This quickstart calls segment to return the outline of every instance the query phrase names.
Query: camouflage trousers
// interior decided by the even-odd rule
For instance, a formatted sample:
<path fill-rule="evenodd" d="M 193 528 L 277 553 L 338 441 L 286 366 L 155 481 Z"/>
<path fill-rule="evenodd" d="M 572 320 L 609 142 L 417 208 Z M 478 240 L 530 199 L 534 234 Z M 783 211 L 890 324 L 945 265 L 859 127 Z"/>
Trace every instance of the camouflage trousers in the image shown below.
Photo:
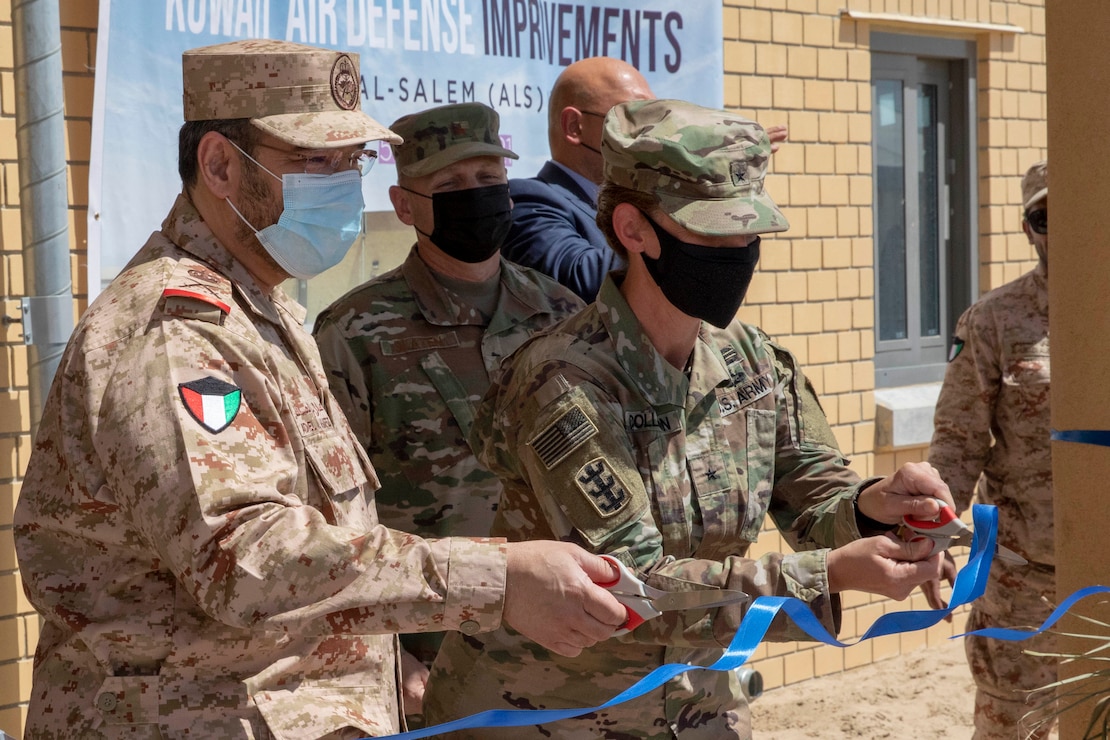
<path fill-rule="evenodd" d="M 262 718 L 235 720 L 217 717 L 209 721 L 202 720 L 191 723 L 187 728 L 169 728 L 152 724 L 126 725 L 102 725 L 96 730 L 58 726 L 48 729 L 37 727 L 28 728 L 23 740 L 167 740 L 178 737 L 215 738 L 234 738 L 242 740 L 275 740 Z M 359 740 L 368 736 L 365 731 L 353 727 L 349 727 L 315 739 L 318 740 Z"/>
<path fill-rule="evenodd" d="M 552 655 L 505 628 L 473 637 L 450 632 L 432 668 L 424 700 L 425 719 L 430 726 L 490 709 L 555 709 L 594 707 L 623 692 L 660 664 L 680 662 L 707 666 L 720 657 L 722 650 L 715 648 L 674 648 L 671 652 L 655 644 L 607 640 L 573 658 Z M 525 727 L 483 728 L 436 735 L 442 740 L 750 740 L 752 736 L 750 710 L 735 672 L 692 671 L 676 677 L 634 699 L 570 719 Z"/>
<path fill-rule="evenodd" d="M 1043 634 L 1026 640 L 1015 642 L 975 637 L 965 638 L 965 649 L 972 676 L 977 688 L 974 707 L 975 740 L 1022 740 L 1047 737 L 1051 724 L 1042 725 L 1033 732 L 1030 722 L 1035 718 L 1024 716 L 1051 697 L 1045 692 L 1032 692 L 1057 680 L 1057 659 L 1029 655 L 1026 651 L 1055 652 L 1055 636 Z M 1056 597 L 1054 569 L 1039 565 L 1011 566 L 996 558 L 984 595 L 973 603 L 966 627 L 968 631 L 991 627 L 1026 629 L 1039 627 L 1052 612 Z"/>
<path fill-rule="evenodd" d="M 53 727 L 37 726 L 28 726 L 23 740 L 61 740 L 70 738 L 84 740 L 166 740 L 179 736 L 240 738 L 244 740 L 274 740 L 263 719 L 254 712 L 252 718 L 219 716 L 210 721 L 200 720 L 191 722 L 186 726 L 161 725 L 152 723 L 130 724 L 111 724 L 103 723 L 95 729 L 76 721 L 55 723 Z"/>

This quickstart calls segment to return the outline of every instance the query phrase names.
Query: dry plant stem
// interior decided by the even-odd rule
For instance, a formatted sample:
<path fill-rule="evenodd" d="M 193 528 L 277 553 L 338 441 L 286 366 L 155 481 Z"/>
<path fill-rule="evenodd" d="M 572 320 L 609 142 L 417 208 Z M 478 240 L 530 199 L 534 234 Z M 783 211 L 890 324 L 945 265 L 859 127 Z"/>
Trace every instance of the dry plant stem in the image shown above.
<path fill-rule="evenodd" d="M 1065 713 L 1094 700 L 1090 718 L 1082 740 L 1094 740 L 1110 738 L 1110 667 L 1062 679 L 1042 687 L 1031 693 L 1052 692 L 1045 701 L 1025 715 L 1024 719 L 1032 735 L 1040 728 L 1047 726 Z M 1097 641 L 1097 646 L 1080 653 L 1052 653 L 1027 651 L 1028 654 L 1043 657 L 1056 657 L 1062 665 L 1079 660 L 1110 663 L 1110 624 L 1077 613 L 1072 616 L 1097 627 L 1090 633 L 1052 632 L 1055 636 Z"/>

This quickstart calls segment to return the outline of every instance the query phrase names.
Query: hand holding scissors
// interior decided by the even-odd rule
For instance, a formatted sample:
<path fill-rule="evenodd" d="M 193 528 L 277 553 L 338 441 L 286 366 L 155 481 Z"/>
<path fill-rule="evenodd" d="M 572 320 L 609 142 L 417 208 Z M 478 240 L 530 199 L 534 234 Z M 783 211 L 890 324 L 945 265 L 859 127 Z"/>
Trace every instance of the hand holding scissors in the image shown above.
<path fill-rule="evenodd" d="M 927 520 L 915 519 L 909 516 L 903 517 L 903 525 L 916 535 L 927 537 L 933 541 L 934 545 L 931 555 L 945 550 L 952 545 L 970 546 L 972 542 L 973 532 L 955 513 L 953 509 L 942 501 L 943 505 L 936 520 Z M 1018 554 L 1002 545 L 997 545 L 996 556 L 1008 562 L 1019 565 L 1024 565 L 1028 562 Z"/>
<path fill-rule="evenodd" d="M 658 589 L 647 585 L 615 557 L 600 555 L 619 571 L 616 580 L 597 584 L 611 592 L 616 599 L 626 607 L 628 619 L 613 635 L 621 635 L 631 631 L 646 621 L 668 611 L 709 608 L 744 602 L 750 598 L 746 593 L 733 590 L 711 589 L 675 592 Z"/>

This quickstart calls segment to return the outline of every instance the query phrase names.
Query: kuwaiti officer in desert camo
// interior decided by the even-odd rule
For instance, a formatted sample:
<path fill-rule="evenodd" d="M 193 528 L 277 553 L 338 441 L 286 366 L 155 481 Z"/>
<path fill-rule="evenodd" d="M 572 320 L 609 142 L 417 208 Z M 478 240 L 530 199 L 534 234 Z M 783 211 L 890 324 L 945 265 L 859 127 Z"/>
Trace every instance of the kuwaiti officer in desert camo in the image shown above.
<path fill-rule="evenodd" d="M 250 40 L 194 49 L 182 55 L 185 123 L 179 137 L 180 194 L 162 225 L 83 316 L 61 360 L 16 507 L 13 532 L 24 589 L 44 620 L 35 656 L 26 738 L 350 738 L 391 734 L 403 726 L 397 682 L 397 632 L 441 630 L 487 631 L 507 622 L 560 653 L 572 655 L 610 634 L 625 610 L 594 582 L 614 576 L 610 564 L 567 543 L 510 544 L 485 538 L 424 539 L 379 526 L 374 507 L 375 473 L 329 391 L 316 345 L 303 328 L 305 311 L 278 287 L 288 277 L 308 278 L 338 263 L 360 230 L 367 141 L 399 139 L 360 110 L 358 55 L 278 41 Z"/>

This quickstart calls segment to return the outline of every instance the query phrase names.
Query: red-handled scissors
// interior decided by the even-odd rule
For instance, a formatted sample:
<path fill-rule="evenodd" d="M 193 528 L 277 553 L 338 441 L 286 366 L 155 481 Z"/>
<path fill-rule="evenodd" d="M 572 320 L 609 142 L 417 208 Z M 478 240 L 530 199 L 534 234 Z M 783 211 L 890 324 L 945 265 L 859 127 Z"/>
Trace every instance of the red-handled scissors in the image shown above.
<path fill-rule="evenodd" d="M 934 545 L 930 555 L 943 551 L 953 545 L 970 546 L 972 542 L 973 532 L 956 514 L 952 508 L 945 502 L 938 500 L 942 507 L 936 520 L 923 520 L 905 516 L 902 523 L 915 534 L 927 537 L 933 540 Z M 996 554 L 999 558 L 1018 565 L 1024 565 L 1028 562 L 1017 553 L 999 544 Z"/>
<path fill-rule="evenodd" d="M 674 592 L 661 590 L 647 585 L 615 557 L 600 555 L 618 570 L 618 576 L 615 580 L 597 584 L 612 593 L 616 599 L 627 608 L 627 620 L 613 635 L 619 635 L 627 633 L 646 621 L 668 611 L 709 608 L 744 602 L 750 599 L 743 591 L 712 589 Z"/>

